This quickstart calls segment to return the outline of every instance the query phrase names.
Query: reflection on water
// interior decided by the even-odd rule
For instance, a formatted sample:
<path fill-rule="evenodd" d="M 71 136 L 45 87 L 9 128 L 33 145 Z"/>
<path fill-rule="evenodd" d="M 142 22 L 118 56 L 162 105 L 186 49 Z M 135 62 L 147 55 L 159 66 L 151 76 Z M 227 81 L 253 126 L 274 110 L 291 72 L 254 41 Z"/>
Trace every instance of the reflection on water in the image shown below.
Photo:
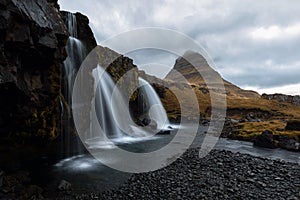
<path fill-rule="evenodd" d="M 234 152 L 238 152 L 255 156 L 272 159 L 277 160 L 281 160 L 300 164 L 300 153 L 298 152 L 293 152 L 282 149 L 270 149 L 258 147 L 254 147 L 252 143 L 243 141 L 232 140 L 221 138 L 220 137 L 219 141 L 215 147 L 217 149 L 228 150 Z"/>

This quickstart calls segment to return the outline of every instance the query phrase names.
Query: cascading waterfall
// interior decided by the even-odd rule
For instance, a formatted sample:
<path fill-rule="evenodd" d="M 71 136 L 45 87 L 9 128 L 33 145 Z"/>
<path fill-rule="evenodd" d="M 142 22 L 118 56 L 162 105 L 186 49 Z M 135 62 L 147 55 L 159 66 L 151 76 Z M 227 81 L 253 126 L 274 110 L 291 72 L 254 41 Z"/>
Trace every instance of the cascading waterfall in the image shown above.
<path fill-rule="evenodd" d="M 111 139 L 114 141 L 121 142 L 125 140 L 129 139 L 129 137 L 134 138 L 140 138 L 148 135 L 148 133 L 138 128 L 133 121 L 131 117 L 129 109 L 124 100 L 122 94 L 119 90 L 110 76 L 102 67 L 98 66 L 93 72 L 93 75 L 95 79 L 95 84 L 96 92 L 94 101 L 92 106 L 95 108 L 95 114 L 90 116 L 92 120 L 98 119 L 96 121 L 92 121 L 92 125 L 98 123 L 100 126 L 91 127 L 90 134 L 87 139 L 91 141 L 97 139 L 101 140 L 101 143 L 110 142 L 106 139 Z"/>
<path fill-rule="evenodd" d="M 72 94 L 73 86 L 76 76 L 77 71 L 83 60 L 87 54 L 87 53 L 84 46 L 80 40 L 76 38 L 78 38 L 77 29 L 77 24 L 76 17 L 73 13 L 68 13 L 67 16 L 67 22 L 66 22 L 68 30 L 70 34 L 67 47 L 66 49 L 68 56 L 64 62 L 65 78 L 65 85 L 67 86 L 67 90 L 65 90 L 65 95 L 68 99 L 68 103 L 71 103 Z"/>
<path fill-rule="evenodd" d="M 68 156 L 79 153 L 83 150 L 80 142 L 78 138 L 70 133 L 74 131 L 74 127 L 72 117 L 71 110 L 70 110 L 72 102 L 72 93 L 73 87 L 77 72 L 81 64 L 87 53 L 83 44 L 78 38 L 77 31 L 77 24 L 76 17 L 73 13 L 68 13 L 66 20 L 66 25 L 70 34 L 70 35 L 66 49 L 68 56 L 64 62 L 64 97 L 69 105 L 69 109 L 63 108 L 62 119 L 63 123 L 62 124 L 62 136 L 63 134 L 62 141 L 62 152 L 64 156 Z"/>
<path fill-rule="evenodd" d="M 141 94 L 144 96 L 143 103 L 146 104 L 145 111 L 149 114 L 149 118 L 155 122 L 156 126 L 154 131 L 152 127 L 141 128 L 134 123 L 131 117 L 128 106 L 126 105 L 122 94 L 110 76 L 101 66 L 97 66 L 93 71 L 93 74 L 96 91 L 94 100 L 92 101 L 92 105 L 91 120 L 90 129 L 85 136 L 83 140 L 88 146 L 88 148 L 93 149 L 112 148 L 114 143 L 129 143 L 142 140 L 155 139 L 151 136 L 161 130 L 170 130 L 170 124 L 165 110 L 157 94 L 152 86 L 148 82 L 141 78 L 139 78 L 139 83 Z"/>
<path fill-rule="evenodd" d="M 170 123 L 167 116 L 166 112 L 159 97 L 153 87 L 145 80 L 141 78 L 139 78 L 139 84 L 141 92 L 143 105 L 143 109 L 147 111 L 150 118 L 155 121 L 158 130 L 169 129 Z"/>
<path fill-rule="evenodd" d="M 152 136 L 148 131 L 137 126 L 132 119 L 130 113 L 128 104 L 126 104 L 121 93 L 110 76 L 101 66 L 97 66 L 93 71 L 93 75 L 95 79 L 95 86 L 96 90 L 95 97 L 92 103 L 92 107 L 94 107 L 94 113 L 91 111 L 91 122 L 90 129 L 84 137 L 84 142 L 88 144 L 90 147 L 95 146 L 108 145 L 111 141 L 119 143 L 134 141 L 137 139 L 145 139 Z M 73 13 L 68 13 L 66 21 L 66 24 L 70 33 L 67 49 L 68 56 L 64 63 L 65 98 L 69 106 L 72 104 L 72 91 L 77 72 L 81 64 L 87 53 L 82 43 L 78 38 L 76 17 Z M 142 87 L 142 91 L 146 97 L 147 107 L 150 117 L 156 122 L 157 130 L 166 129 L 169 123 L 166 113 L 158 96 L 150 84 L 144 80 L 140 78 L 139 82 Z M 80 139 L 73 134 L 74 126 L 71 111 L 65 108 L 62 119 L 63 123 L 62 128 L 63 137 L 62 146 L 64 156 L 70 156 L 83 153 L 83 148 Z"/>
<path fill-rule="evenodd" d="M 126 132 L 132 132 L 132 131 L 129 125 L 131 119 L 129 111 L 123 100 L 122 96 L 117 89 L 114 82 L 108 73 L 101 69 L 98 65 L 97 70 L 98 75 L 101 76 L 98 83 L 95 102 L 97 116 L 99 123 L 107 137 L 112 138 L 119 138 L 123 136 L 122 130 L 118 127 L 126 128 Z M 113 92 L 115 88 L 117 93 L 118 99 L 113 98 Z M 101 71 L 103 74 L 101 75 Z"/>

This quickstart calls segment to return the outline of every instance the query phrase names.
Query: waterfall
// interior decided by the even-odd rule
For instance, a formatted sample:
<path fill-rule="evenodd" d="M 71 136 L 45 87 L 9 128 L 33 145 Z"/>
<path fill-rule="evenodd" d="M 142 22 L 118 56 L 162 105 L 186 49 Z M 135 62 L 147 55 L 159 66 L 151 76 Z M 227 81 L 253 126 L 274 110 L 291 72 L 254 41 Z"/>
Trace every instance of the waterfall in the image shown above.
<path fill-rule="evenodd" d="M 157 126 L 156 128 L 159 130 L 167 129 L 170 125 L 166 112 L 159 97 L 153 87 L 145 80 L 141 78 L 139 78 L 139 83 L 142 99 L 143 104 L 143 108 L 149 116 L 148 117 L 155 122 Z"/>
<path fill-rule="evenodd" d="M 95 83 L 94 87 L 96 88 L 95 97 L 91 104 L 93 108 L 91 114 L 91 120 L 90 129 L 84 137 L 80 136 L 87 145 L 88 143 L 88 147 L 92 149 L 97 148 L 109 148 L 113 147 L 113 143 L 126 143 L 137 142 L 142 140 L 153 139 L 152 135 L 150 133 L 136 125 L 131 116 L 130 113 L 128 104 L 126 104 L 122 93 L 117 87 L 110 75 L 101 67 L 97 66 L 93 71 L 94 83 Z"/>
<path fill-rule="evenodd" d="M 76 17 L 73 13 L 68 13 L 67 16 L 66 23 L 70 36 L 68 40 L 67 48 L 66 49 L 68 56 L 64 62 L 65 82 L 66 87 L 67 85 L 67 89 L 65 91 L 65 97 L 67 97 L 68 104 L 69 103 L 71 103 L 72 94 L 73 86 L 76 76 L 77 71 L 79 68 L 87 53 L 84 46 L 81 41 L 76 37 L 78 37 L 77 32 L 77 26 Z"/>
<path fill-rule="evenodd" d="M 95 146 L 96 148 L 109 145 L 113 143 L 123 143 L 144 140 L 151 137 L 149 129 L 144 129 L 136 125 L 131 117 L 128 103 L 126 104 L 122 94 L 119 90 L 111 77 L 101 66 L 97 66 L 93 71 L 93 76 L 95 80 L 95 86 L 96 90 L 95 97 L 92 101 L 92 110 L 90 114 L 91 123 L 89 129 L 84 135 L 82 141 L 92 148 Z M 70 33 L 67 48 L 66 48 L 68 56 L 64 63 L 64 96 L 71 109 L 72 103 L 72 95 L 73 87 L 77 72 L 87 53 L 82 43 L 78 38 L 76 17 L 73 13 L 68 13 L 65 23 Z M 70 110 L 63 106 L 62 127 L 62 151 L 65 157 L 83 153 L 83 147 L 80 139 L 75 134 L 75 129 L 72 116 Z M 146 97 L 147 108 L 150 118 L 154 120 L 157 126 L 156 130 L 166 129 L 169 123 L 166 113 L 158 96 L 155 91 L 149 83 L 142 79 L 139 80 L 143 92 Z"/>
<path fill-rule="evenodd" d="M 94 86 L 96 88 L 95 97 L 92 102 L 92 111 L 90 114 L 91 122 L 89 131 L 82 137 L 81 137 L 89 149 L 107 149 L 114 148 L 114 143 L 129 143 L 154 139 L 153 132 L 154 134 L 161 130 L 170 130 L 170 124 L 165 110 L 157 94 L 153 88 L 148 82 L 141 78 L 139 78 L 140 91 L 145 98 L 143 99 L 143 103 L 146 104 L 145 109 L 151 120 L 155 121 L 156 126 L 153 131 L 152 127 L 141 127 L 136 125 L 132 119 L 129 110 L 129 106 L 125 102 L 122 94 L 119 90 L 109 74 L 100 66 L 98 66 L 93 70 Z"/>
<path fill-rule="evenodd" d="M 130 116 L 129 110 L 124 101 L 122 95 L 116 87 L 114 82 L 108 73 L 104 71 L 101 67 L 97 66 L 97 72 L 100 78 L 98 83 L 95 102 L 96 110 L 97 117 L 100 125 L 108 138 L 119 138 L 123 136 L 122 129 L 128 133 L 133 132 L 129 125 L 133 123 Z M 117 99 L 113 97 L 113 92 L 116 92 Z"/>
<path fill-rule="evenodd" d="M 71 111 L 70 109 L 72 104 L 72 93 L 73 87 L 77 72 L 82 62 L 87 54 L 84 46 L 81 41 L 76 37 L 78 37 L 77 32 L 77 24 L 76 17 L 73 13 L 68 13 L 66 19 L 65 23 L 67 27 L 70 34 L 67 45 L 66 49 L 68 56 L 64 62 L 64 72 L 63 76 L 64 84 L 64 97 L 68 105 L 68 109 L 62 106 L 62 129 L 61 127 L 62 139 L 61 145 L 62 150 L 61 150 L 64 156 L 68 156 L 79 153 L 83 150 L 81 143 L 74 133 L 75 131 Z"/>

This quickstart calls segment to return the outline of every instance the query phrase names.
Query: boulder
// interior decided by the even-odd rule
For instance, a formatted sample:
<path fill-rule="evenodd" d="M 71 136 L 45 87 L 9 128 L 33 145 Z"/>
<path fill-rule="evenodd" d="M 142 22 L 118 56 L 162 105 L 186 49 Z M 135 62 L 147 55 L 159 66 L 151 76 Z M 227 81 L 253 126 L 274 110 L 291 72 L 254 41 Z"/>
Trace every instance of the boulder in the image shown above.
<path fill-rule="evenodd" d="M 262 133 L 262 134 L 257 136 L 254 140 L 254 146 L 262 147 L 267 148 L 277 148 L 276 144 L 273 137 L 273 133 L 270 131 L 267 130 Z"/>
<path fill-rule="evenodd" d="M 156 134 L 161 135 L 166 135 L 171 134 L 171 130 L 161 130 Z"/>
<path fill-rule="evenodd" d="M 148 118 L 143 118 L 143 119 L 139 121 L 139 125 L 144 126 L 142 127 L 148 126 L 151 122 L 152 121 Z"/>
<path fill-rule="evenodd" d="M 280 135 L 282 136 L 278 136 L 278 139 L 279 143 L 278 144 L 280 148 L 281 146 L 281 148 L 293 151 L 299 151 L 299 143 L 294 139 L 290 137 L 285 135 Z"/>
<path fill-rule="evenodd" d="M 71 190 L 71 186 L 72 188 L 71 183 L 69 183 L 69 182 L 65 180 L 61 180 L 61 181 L 58 186 L 58 189 L 61 191 L 66 191 Z"/>
<path fill-rule="evenodd" d="M 292 131 L 300 131 L 300 121 L 298 120 L 291 120 L 289 121 L 288 121 L 286 126 L 285 129 L 285 130 Z"/>

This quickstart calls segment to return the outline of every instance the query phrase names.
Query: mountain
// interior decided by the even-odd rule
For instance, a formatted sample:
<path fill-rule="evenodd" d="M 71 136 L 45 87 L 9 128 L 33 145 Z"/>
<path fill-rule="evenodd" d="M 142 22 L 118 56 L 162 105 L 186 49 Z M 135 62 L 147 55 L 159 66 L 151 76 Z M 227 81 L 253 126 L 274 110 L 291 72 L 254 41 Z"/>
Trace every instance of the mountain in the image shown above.
<path fill-rule="evenodd" d="M 187 51 L 183 56 L 178 58 L 175 62 L 174 69 L 186 78 L 189 83 L 197 86 L 203 88 L 207 89 L 207 85 L 204 79 L 201 75 L 203 75 L 210 80 L 211 84 L 213 85 L 213 89 L 219 89 L 221 84 L 213 81 L 214 77 L 221 77 L 219 73 L 212 68 L 201 54 L 191 51 Z M 231 96 L 235 98 L 260 98 L 260 95 L 256 92 L 242 89 L 233 84 L 226 80 L 222 79 L 224 84 L 227 96 Z M 166 79 L 171 80 L 176 82 L 180 80 L 178 73 L 174 73 L 174 70 L 170 70 L 172 71 L 166 76 Z"/>
<path fill-rule="evenodd" d="M 173 68 L 163 81 L 140 72 L 140 75 L 165 86 L 155 86 L 159 88 L 161 99 L 171 120 L 179 122 L 181 118 L 188 118 L 193 120 L 194 116 L 191 115 L 194 102 L 191 99 L 191 92 L 194 92 L 197 98 L 202 123 L 210 119 L 211 105 L 211 95 L 213 92 L 215 97 L 226 95 L 227 105 L 227 110 L 225 126 L 223 130 L 223 136 L 242 140 L 252 141 L 259 135 L 266 130 L 271 131 L 274 136 L 274 142 L 282 148 L 292 149 L 296 150 L 297 141 L 300 141 L 300 121 L 300 117 L 299 96 L 276 95 L 260 95 L 256 92 L 242 89 L 222 78 L 219 73 L 211 67 L 203 56 L 195 52 L 189 51 L 177 59 Z M 182 113 L 182 107 L 191 112 Z M 210 89 L 208 89 L 208 85 L 204 79 L 209 80 Z M 225 90 L 219 90 L 224 83 Z M 293 130 L 291 130 L 285 127 L 293 127 Z M 179 99 L 184 103 L 179 104 Z M 290 122 L 294 126 L 289 126 Z M 181 78 L 184 77 L 186 81 Z"/>

